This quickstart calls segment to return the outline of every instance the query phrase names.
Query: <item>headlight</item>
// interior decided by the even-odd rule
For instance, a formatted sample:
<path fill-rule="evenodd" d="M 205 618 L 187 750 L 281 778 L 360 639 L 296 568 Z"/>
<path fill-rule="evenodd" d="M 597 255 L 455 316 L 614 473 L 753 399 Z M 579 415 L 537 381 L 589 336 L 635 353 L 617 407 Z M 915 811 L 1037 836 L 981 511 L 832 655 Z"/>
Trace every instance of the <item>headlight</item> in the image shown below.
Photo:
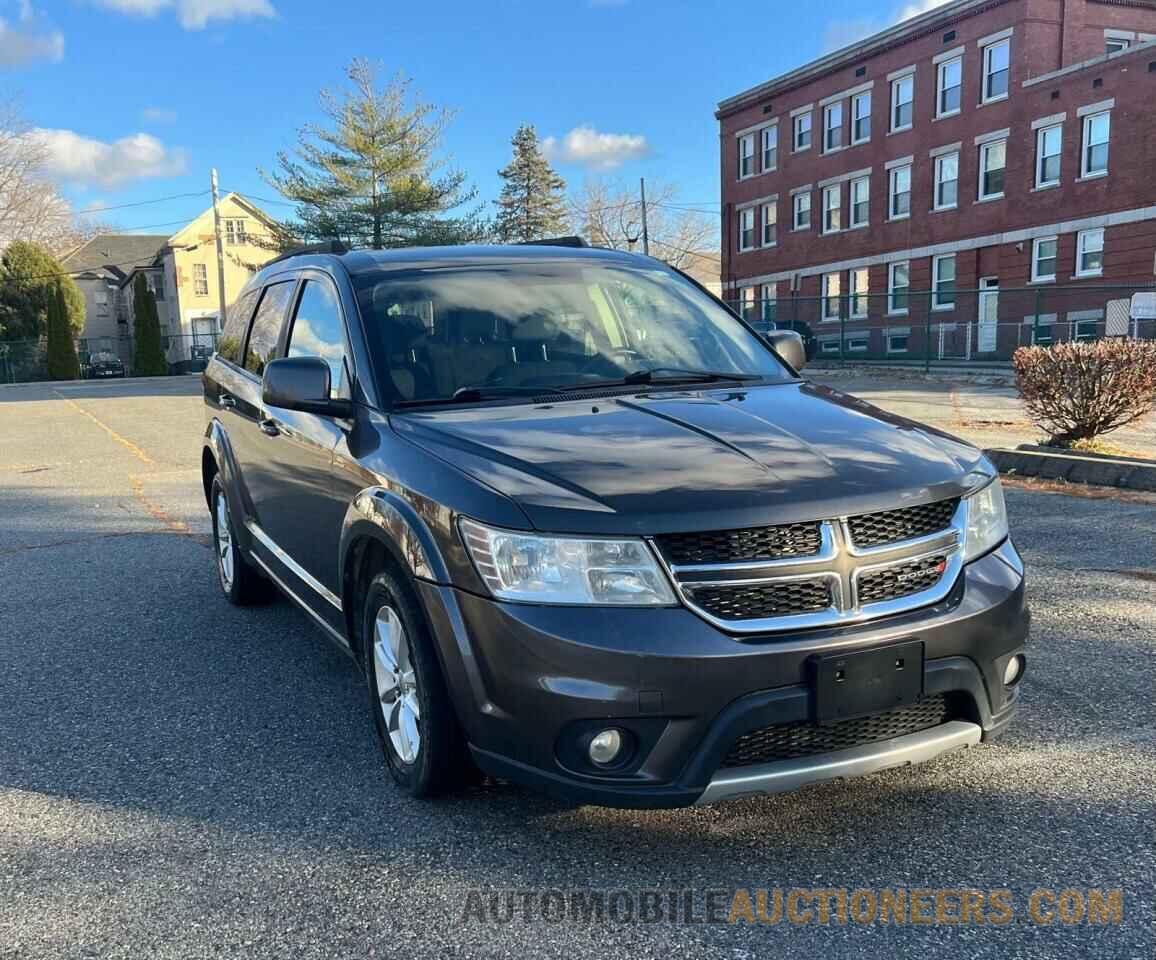
<path fill-rule="evenodd" d="M 977 478 L 977 482 L 984 482 L 983 486 L 966 497 L 967 521 L 965 536 L 965 562 L 973 560 L 998 546 L 1008 535 L 1008 527 L 1005 502 L 999 477 Z"/>
<path fill-rule="evenodd" d="M 499 599 L 535 603 L 637 606 L 672 605 L 675 601 L 671 588 L 646 544 L 640 539 L 588 539 L 568 537 L 548 537 L 492 528 L 464 518 L 458 521 L 463 540 L 479 574 L 492 594 Z"/>

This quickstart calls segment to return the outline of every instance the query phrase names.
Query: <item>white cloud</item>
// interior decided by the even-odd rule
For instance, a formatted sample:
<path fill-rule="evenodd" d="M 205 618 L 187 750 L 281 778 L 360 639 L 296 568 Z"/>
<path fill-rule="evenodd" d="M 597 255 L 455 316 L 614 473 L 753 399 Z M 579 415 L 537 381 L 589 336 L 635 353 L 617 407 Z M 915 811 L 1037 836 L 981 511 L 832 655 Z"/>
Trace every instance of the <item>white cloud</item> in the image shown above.
<path fill-rule="evenodd" d="M 161 107 L 154 107 L 143 108 L 141 115 L 143 121 L 147 123 L 158 124 L 171 124 L 176 122 L 177 118 L 177 113 L 173 110 Z"/>
<path fill-rule="evenodd" d="M 47 60 L 51 62 L 58 62 L 63 58 L 64 48 L 64 37 L 60 31 L 51 31 L 38 33 L 31 30 L 25 31 L 14 28 L 0 17 L 0 68 L 19 67 L 37 60 Z M 21 21 L 28 21 L 21 9 Z M 29 18 L 32 13 L 29 7 Z"/>
<path fill-rule="evenodd" d="M 541 141 L 543 152 L 550 160 L 581 165 L 597 170 L 610 170 L 618 167 L 627 161 L 643 157 L 650 149 L 643 135 L 606 133 L 600 132 L 590 125 L 581 125 L 571 130 L 560 139 L 550 136 Z"/>
<path fill-rule="evenodd" d="M 28 135 L 39 140 L 47 151 L 47 171 L 58 179 L 81 185 L 95 185 L 106 188 L 114 188 L 132 180 L 176 176 L 186 173 L 189 158 L 185 149 L 167 147 L 158 139 L 146 133 L 138 133 L 110 142 L 89 138 L 68 130 L 36 128 Z"/>
<path fill-rule="evenodd" d="M 898 23 L 920 15 L 945 4 L 951 0 L 915 0 L 893 10 L 889 17 L 861 17 L 830 22 L 825 29 L 823 47 L 824 53 L 828 53 L 857 42 Z"/>
<path fill-rule="evenodd" d="M 212 20 L 260 17 L 271 18 L 276 16 L 276 12 L 270 0 L 94 0 L 101 6 L 119 12 L 142 16 L 154 16 L 165 10 L 173 9 L 182 27 L 187 30 L 201 30 Z"/>

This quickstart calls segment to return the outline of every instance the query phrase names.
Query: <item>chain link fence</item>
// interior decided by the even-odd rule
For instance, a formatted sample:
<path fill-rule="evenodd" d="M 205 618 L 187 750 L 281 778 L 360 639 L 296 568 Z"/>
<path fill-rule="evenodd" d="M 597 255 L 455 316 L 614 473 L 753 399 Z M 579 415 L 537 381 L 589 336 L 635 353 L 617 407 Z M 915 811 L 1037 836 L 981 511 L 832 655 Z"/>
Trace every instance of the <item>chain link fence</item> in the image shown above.
<path fill-rule="evenodd" d="M 793 296 L 780 300 L 759 299 L 751 295 L 729 304 L 759 331 L 795 330 L 803 336 L 810 360 L 835 363 L 872 362 L 930 366 L 1009 361 L 1015 350 L 1024 345 L 1045 345 L 1065 340 L 1095 340 L 1109 335 L 1156 339 L 1156 320 L 1131 320 L 1130 309 L 1132 293 L 1156 290 L 1156 285 L 1044 285 L 1012 288 L 956 289 L 945 285 L 934 291 L 899 288 L 886 293 L 860 294 L 840 290 L 827 297 Z"/>
<path fill-rule="evenodd" d="M 79 338 L 75 341 L 81 380 L 133 375 L 134 341 L 131 336 Z M 47 365 L 47 340 L 43 338 L 37 340 L 0 341 L 0 383 L 15 383 L 50 380 Z M 206 332 L 197 334 L 162 335 L 162 345 L 168 364 L 168 374 L 200 373 L 216 349 L 218 334 Z"/>

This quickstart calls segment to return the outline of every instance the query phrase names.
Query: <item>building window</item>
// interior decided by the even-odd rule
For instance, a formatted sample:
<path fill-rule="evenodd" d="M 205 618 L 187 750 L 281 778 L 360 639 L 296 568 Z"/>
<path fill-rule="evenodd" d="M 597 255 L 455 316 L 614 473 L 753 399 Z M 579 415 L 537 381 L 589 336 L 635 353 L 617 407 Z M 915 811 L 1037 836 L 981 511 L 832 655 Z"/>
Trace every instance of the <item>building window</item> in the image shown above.
<path fill-rule="evenodd" d="M 850 336 L 845 339 L 845 350 L 848 352 L 865 352 L 868 350 L 869 338 L 867 334 L 858 334 L 860 335 Z"/>
<path fill-rule="evenodd" d="M 772 202 L 762 205 L 762 243 L 763 247 L 775 245 L 777 241 L 777 203 Z"/>
<path fill-rule="evenodd" d="M 888 331 L 886 335 L 886 347 L 887 353 L 904 353 L 908 352 L 909 340 L 909 330 L 896 330 L 894 331 Z"/>
<path fill-rule="evenodd" d="M 1101 276 L 1103 268 L 1104 228 L 1094 228 L 1080 231 L 1077 236 L 1076 269 L 1076 276 L 1081 277 Z"/>
<path fill-rule="evenodd" d="M 890 194 L 889 215 L 890 219 L 899 219 L 910 215 L 911 181 L 912 168 L 910 164 L 892 168 L 890 172 Z"/>
<path fill-rule="evenodd" d="M 207 296 L 209 291 L 208 288 L 207 265 L 203 263 L 196 263 L 193 265 L 194 287 L 194 294 L 198 296 Z"/>
<path fill-rule="evenodd" d="M 1043 318 L 1041 317 L 1038 322 L 1032 322 L 1032 344 L 1040 346 L 1050 346 L 1054 341 L 1054 317 Z"/>
<path fill-rule="evenodd" d="M 1004 178 L 1006 163 L 1006 140 L 996 140 L 981 145 L 979 164 L 979 200 L 997 199 L 1004 195 Z"/>
<path fill-rule="evenodd" d="M 841 207 L 842 191 L 840 183 L 823 188 L 823 233 L 830 233 L 838 232 L 841 228 Z"/>
<path fill-rule="evenodd" d="M 756 287 L 741 287 L 739 290 L 739 309 L 740 315 L 746 322 L 752 322 L 755 318 L 755 305 Z"/>
<path fill-rule="evenodd" d="M 1100 321 L 1097 319 L 1084 319 L 1082 320 L 1077 320 L 1074 326 L 1074 339 L 1081 342 L 1099 340 L 1099 331 Z"/>
<path fill-rule="evenodd" d="M 934 210 L 954 209 L 958 204 L 958 178 L 959 152 L 951 152 L 935 157 L 935 181 Z"/>
<path fill-rule="evenodd" d="M 165 291 L 164 274 L 161 272 L 146 274 L 146 281 L 149 287 L 152 291 L 156 300 L 162 302 L 165 300 Z"/>
<path fill-rule="evenodd" d="M 891 263 L 888 268 L 888 312 L 892 314 L 904 314 L 908 312 L 908 295 L 910 286 L 909 275 L 909 265 L 907 261 Z"/>
<path fill-rule="evenodd" d="M 1133 33 L 1122 31 L 1105 30 L 1105 54 L 1111 54 L 1121 52 L 1130 48 L 1133 37 Z"/>
<path fill-rule="evenodd" d="M 838 354 L 840 351 L 840 339 L 827 337 L 820 340 L 820 352 L 823 354 Z"/>
<path fill-rule="evenodd" d="M 937 256 L 933 258 L 933 309 L 940 310 L 954 309 L 955 303 L 956 259 L 954 254 Z"/>
<path fill-rule="evenodd" d="M 837 320 L 840 316 L 841 279 L 839 273 L 828 273 L 822 275 L 821 285 L 822 289 L 822 320 Z"/>
<path fill-rule="evenodd" d="M 227 245 L 243 245 L 247 242 L 246 221 L 243 219 L 227 219 L 224 221 L 226 233 L 226 241 Z"/>
<path fill-rule="evenodd" d="M 809 192 L 804 192 L 794 195 L 793 204 L 793 229 L 798 230 L 809 229 L 811 222 L 811 196 Z"/>
<path fill-rule="evenodd" d="M 1105 175 L 1108 171 L 1109 141 L 1110 131 L 1110 113 L 1106 111 L 1084 117 L 1081 177 Z"/>
<path fill-rule="evenodd" d="M 1058 241 L 1056 237 L 1046 237 L 1033 240 L 1031 278 L 1032 282 L 1049 282 L 1056 280 L 1057 252 Z"/>
<path fill-rule="evenodd" d="M 852 143 L 857 144 L 869 141 L 871 134 L 871 92 L 867 91 L 853 96 L 851 102 L 852 134 L 851 132 Z"/>
<path fill-rule="evenodd" d="M 1008 94 L 1010 55 L 1010 39 L 1004 39 L 984 47 L 984 69 L 982 99 L 984 103 L 1005 98 Z"/>
<path fill-rule="evenodd" d="M 749 134 L 738 137 L 738 179 L 745 179 L 754 173 L 753 159 L 754 155 L 754 134 Z"/>
<path fill-rule="evenodd" d="M 849 314 L 851 318 L 858 319 L 866 317 L 868 313 L 869 291 L 869 270 L 865 267 L 849 271 Z"/>
<path fill-rule="evenodd" d="M 891 90 L 891 133 L 911 128 L 913 122 L 914 74 L 909 74 L 892 81 Z"/>
<path fill-rule="evenodd" d="M 937 117 L 945 117 L 959 112 L 961 103 L 962 75 L 962 56 L 944 61 L 938 65 L 937 82 Z"/>
<path fill-rule="evenodd" d="M 754 208 L 749 207 L 738 211 L 738 252 L 744 252 L 754 248 L 755 214 Z"/>
<path fill-rule="evenodd" d="M 824 110 L 824 151 L 831 151 L 842 146 L 843 104 L 839 102 L 828 105 Z"/>
<path fill-rule="evenodd" d="M 869 205 L 870 183 L 869 177 L 863 177 L 851 181 L 850 188 L 850 226 L 855 227 L 867 225 L 869 220 Z"/>
<path fill-rule="evenodd" d="M 764 324 L 773 326 L 777 321 L 777 299 L 776 286 L 773 284 L 762 285 L 761 296 L 761 318 Z"/>
<path fill-rule="evenodd" d="M 762 172 L 774 171 L 777 167 L 778 127 L 777 123 L 763 129 L 762 134 Z"/>
<path fill-rule="evenodd" d="M 1036 184 L 1037 188 L 1055 185 L 1060 182 L 1062 142 L 1062 124 L 1057 124 L 1037 130 L 1037 147 Z"/>
<path fill-rule="evenodd" d="M 811 146 L 812 126 L 812 114 L 809 112 L 798 115 L 794 119 L 794 150 L 799 151 L 807 149 Z"/>

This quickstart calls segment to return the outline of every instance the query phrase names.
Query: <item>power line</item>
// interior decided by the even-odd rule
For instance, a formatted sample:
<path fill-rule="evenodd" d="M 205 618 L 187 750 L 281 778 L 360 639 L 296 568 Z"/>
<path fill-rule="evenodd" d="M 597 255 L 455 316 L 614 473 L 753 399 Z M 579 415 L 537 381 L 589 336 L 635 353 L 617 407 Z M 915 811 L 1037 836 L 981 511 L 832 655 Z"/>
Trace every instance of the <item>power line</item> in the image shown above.
<path fill-rule="evenodd" d="M 88 208 L 76 211 L 77 215 L 84 216 L 90 214 L 137 207 L 180 199 L 205 196 L 210 192 L 206 191 L 193 192 L 178 194 L 147 200 L 111 206 Z"/>

